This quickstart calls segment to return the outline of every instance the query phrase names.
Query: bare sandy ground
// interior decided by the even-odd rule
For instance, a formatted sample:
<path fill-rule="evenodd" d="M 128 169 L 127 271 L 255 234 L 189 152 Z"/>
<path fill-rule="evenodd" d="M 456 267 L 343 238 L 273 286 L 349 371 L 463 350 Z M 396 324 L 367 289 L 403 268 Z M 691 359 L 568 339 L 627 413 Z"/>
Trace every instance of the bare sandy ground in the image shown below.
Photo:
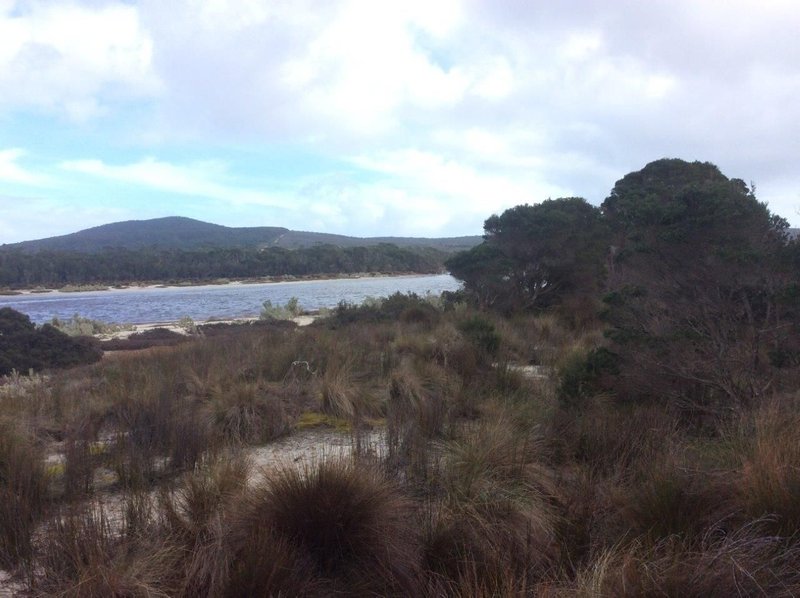
<path fill-rule="evenodd" d="M 184 327 L 178 321 L 129 325 L 110 333 L 93 335 L 100 340 L 106 340 L 125 339 L 134 334 L 156 329 L 165 329 L 183 335 L 190 336 L 191 332 Z M 204 321 L 194 322 L 195 326 L 200 326 L 210 324 L 232 324 L 256 321 L 259 318 L 236 318 L 223 320 L 215 319 Z M 302 315 L 291 319 L 299 326 L 307 326 L 320 316 L 314 315 Z"/>
<path fill-rule="evenodd" d="M 279 439 L 268 444 L 247 449 L 246 454 L 253 466 L 251 471 L 250 484 L 257 484 L 272 471 L 286 467 L 295 467 L 302 468 L 311 467 L 327 459 L 347 459 L 355 453 L 380 456 L 386 452 L 385 431 L 380 429 L 364 432 L 358 439 L 349 433 L 323 428 L 313 428 L 297 431 L 292 435 Z M 99 471 L 96 478 L 97 486 L 101 491 L 88 503 L 102 510 L 107 521 L 113 526 L 123 520 L 125 505 L 122 495 L 116 492 L 103 493 L 103 472 Z M 0 569 L 0 598 L 9 598 L 15 596 L 24 595 L 25 585 L 13 578 L 9 572 Z M 48 464 L 52 465 L 63 462 L 63 454 L 53 453 L 47 459 Z M 105 482 L 112 486 L 115 481 L 111 475 Z M 150 496 L 155 497 L 156 490 Z"/>

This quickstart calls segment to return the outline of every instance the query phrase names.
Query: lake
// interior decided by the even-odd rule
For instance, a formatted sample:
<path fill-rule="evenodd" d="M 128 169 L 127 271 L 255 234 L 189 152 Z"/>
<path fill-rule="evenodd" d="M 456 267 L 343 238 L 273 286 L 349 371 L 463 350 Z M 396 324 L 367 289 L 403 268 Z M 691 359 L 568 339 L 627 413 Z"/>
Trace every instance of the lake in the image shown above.
<path fill-rule="evenodd" d="M 268 299 L 275 305 L 284 305 L 291 297 L 297 297 L 302 308 L 306 310 L 335 307 L 339 302 L 360 303 L 367 297 L 383 297 L 397 292 L 423 295 L 429 292 L 436 294 L 459 289 L 461 284 L 449 274 L 439 275 L 372 277 L 249 284 L 238 283 L 184 287 L 112 289 L 104 291 L 72 292 L 68 293 L 56 292 L 10 296 L 0 296 L 0 307 L 9 307 L 26 314 L 38 324 L 50 321 L 54 317 L 65 319 L 76 315 L 109 323 L 145 324 L 175 321 L 187 316 L 198 322 L 213 318 L 224 319 L 258 316 L 263 302 Z"/>

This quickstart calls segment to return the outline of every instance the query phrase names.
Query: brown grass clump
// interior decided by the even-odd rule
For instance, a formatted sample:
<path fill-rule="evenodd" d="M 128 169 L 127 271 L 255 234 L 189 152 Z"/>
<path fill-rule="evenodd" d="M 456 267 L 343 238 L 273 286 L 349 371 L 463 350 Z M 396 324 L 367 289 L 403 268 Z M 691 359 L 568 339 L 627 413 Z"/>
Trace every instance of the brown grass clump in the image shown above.
<path fill-rule="evenodd" d="M 283 399 L 278 394 L 277 389 L 262 386 L 255 383 L 238 381 L 230 383 L 224 388 L 218 387 L 212 391 L 209 403 L 212 414 L 214 427 L 227 444 L 259 444 L 268 442 L 287 434 L 291 428 L 292 420 L 283 403 Z"/>
<path fill-rule="evenodd" d="M 117 432 L 111 452 L 114 467 L 121 483 L 126 486 L 141 487 L 169 474 L 191 468 L 209 452 L 217 449 L 209 419 L 199 405 L 186 405 L 163 391 L 154 396 L 146 394 L 124 403 L 118 403 L 113 410 L 112 420 L 116 426 Z"/>
<path fill-rule="evenodd" d="M 340 461 L 326 461 L 305 470 L 284 469 L 269 475 L 263 484 L 249 494 L 241 513 L 232 524 L 232 567 L 226 595 L 300 595 L 308 592 L 309 588 L 324 589 L 323 595 L 339 593 L 349 595 L 416 595 L 419 576 L 416 543 L 409 518 L 410 506 L 394 486 L 373 469 L 363 464 Z"/>
<path fill-rule="evenodd" d="M 549 592 L 553 596 L 620 597 L 661 596 L 680 598 L 726 598 L 732 596 L 758 596 L 783 597 L 796 596 L 800 588 L 800 571 L 796 564 L 799 556 L 797 548 L 788 548 L 777 538 L 765 534 L 764 522 L 756 521 L 732 533 L 726 533 L 713 529 L 706 534 L 698 547 L 694 548 L 675 538 L 666 539 L 651 547 L 635 542 L 629 545 L 617 545 L 602 553 L 580 572 L 572 586 Z"/>
<path fill-rule="evenodd" d="M 551 573 L 559 558 L 559 549 L 556 539 L 556 488 L 546 468 L 536 461 L 541 455 L 541 443 L 534 437 L 517 435 L 508 420 L 500 420 L 471 429 L 462 439 L 450 443 L 445 454 L 443 472 L 446 495 L 442 504 L 434 513 L 425 553 L 426 566 L 432 571 L 434 583 L 451 595 L 513 595 Z"/>
<path fill-rule="evenodd" d="M 592 471 L 605 476 L 625 476 L 630 469 L 651 460 L 661 453 L 675 435 L 677 423 L 674 417 L 659 406 L 649 405 L 619 405 L 605 397 L 597 396 L 577 414 L 559 410 L 553 415 L 550 432 L 553 449 L 561 461 L 582 463 Z"/>
<path fill-rule="evenodd" d="M 160 493 L 159 500 L 162 516 L 170 532 L 179 536 L 185 541 L 193 542 L 203 535 L 214 517 L 219 516 L 231 502 L 245 491 L 251 471 L 251 462 L 241 454 L 225 454 L 219 456 L 204 467 L 187 475 L 175 489 Z"/>
<path fill-rule="evenodd" d="M 40 447 L 25 429 L 17 429 L 9 423 L 3 422 L 0 426 L 0 568 L 10 568 L 20 563 L 28 562 L 33 556 L 32 536 L 37 522 L 43 511 L 47 502 L 47 479 L 43 461 L 44 455 Z"/>
<path fill-rule="evenodd" d="M 113 524 L 101 506 L 90 504 L 78 511 L 57 514 L 47 525 L 45 541 L 37 562 L 40 569 L 34 582 L 33 587 L 37 595 L 83 598 L 105 598 L 111 596 L 161 596 L 176 595 L 180 581 L 180 550 L 162 539 L 136 534 L 123 523 Z"/>
<path fill-rule="evenodd" d="M 359 390 L 354 383 L 352 369 L 354 365 L 346 360 L 330 363 L 323 374 L 320 387 L 321 407 L 322 412 L 337 417 L 357 422 L 363 416 L 364 402 L 359 394 Z"/>
<path fill-rule="evenodd" d="M 800 533 L 800 415 L 797 410 L 798 401 L 792 398 L 769 404 L 754 413 L 752 429 L 745 432 L 747 446 L 742 465 L 741 478 L 738 483 L 740 500 L 745 510 L 751 517 L 774 516 L 773 529 L 780 534 L 790 536 Z"/>
<path fill-rule="evenodd" d="M 160 514 L 165 533 L 182 551 L 183 588 L 181 594 L 189 596 L 218 596 L 223 595 L 231 562 L 231 552 L 227 537 L 229 531 L 228 520 L 231 510 L 240 504 L 242 496 L 246 490 L 251 471 L 251 462 L 239 453 L 222 455 L 204 467 L 186 476 L 172 492 L 162 492 L 159 498 Z"/>
<path fill-rule="evenodd" d="M 617 501 L 625 524 L 634 534 L 643 536 L 654 542 L 671 536 L 680 537 L 688 544 L 700 539 L 714 523 L 729 518 L 734 513 L 731 498 L 733 491 L 724 475 L 693 469 L 670 450 L 652 461 L 640 464 L 641 471 L 617 490 Z"/>

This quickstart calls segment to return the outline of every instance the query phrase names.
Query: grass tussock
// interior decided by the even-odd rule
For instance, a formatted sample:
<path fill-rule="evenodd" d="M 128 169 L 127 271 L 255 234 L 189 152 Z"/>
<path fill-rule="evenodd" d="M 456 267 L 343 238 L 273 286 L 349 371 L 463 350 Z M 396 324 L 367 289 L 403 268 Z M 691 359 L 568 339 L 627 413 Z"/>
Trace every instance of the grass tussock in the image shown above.
<path fill-rule="evenodd" d="M 797 434 L 800 429 L 800 416 L 797 411 L 797 400 L 793 397 L 764 406 L 752 415 L 752 427 L 747 435 L 748 440 L 741 468 L 741 476 L 738 481 L 739 495 L 745 510 L 752 517 L 771 516 L 775 532 L 785 536 L 797 536 L 800 530 L 800 441 Z"/>
<path fill-rule="evenodd" d="M 234 562 L 228 591 L 236 595 L 298 595 L 309 590 L 307 585 L 350 595 L 416 594 L 419 574 L 418 556 L 409 503 L 393 484 L 371 467 L 343 461 L 324 461 L 314 468 L 280 470 L 268 476 L 262 485 L 249 494 L 241 512 L 233 524 Z M 274 562 L 276 551 L 283 556 Z"/>
<path fill-rule="evenodd" d="M 659 596 L 696 598 L 707 597 L 750 596 L 795 596 L 800 589 L 800 571 L 796 568 L 797 549 L 784 545 L 779 539 L 769 535 L 762 522 L 756 521 L 731 533 L 711 528 L 696 548 L 678 539 L 668 538 L 654 545 L 648 545 L 637 542 L 612 547 L 595 559 L 590 566 L 580 571 L 572 585 L 552 592 L 556 596 Z"/>
<path fill-rule="evenodd" d="M 37 562 L 42 569 L 34 587 L 39 595 L 98 598 L 112 596 L 156 596 L 175 595 L 180 582 L 179 566 L 181 555 L 177 547 L 158 538 L 152 539 L 143 534 L 134 536 L 121 534 L 101 505 L 90 505 L 75 512 L 65 512 L 48 522 L 46 543 Z"/>

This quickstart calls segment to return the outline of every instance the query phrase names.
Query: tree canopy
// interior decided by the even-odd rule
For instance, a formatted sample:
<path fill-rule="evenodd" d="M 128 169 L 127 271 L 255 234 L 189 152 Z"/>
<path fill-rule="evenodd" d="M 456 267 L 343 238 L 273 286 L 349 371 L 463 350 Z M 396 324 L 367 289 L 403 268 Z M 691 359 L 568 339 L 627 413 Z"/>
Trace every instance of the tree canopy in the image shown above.
<path fill-rule="evenodd" d="M 325 245 L 293 250 L 275 247 L 261 250 L 234 248 L 221 248 L 202 250 L 158 249 L 111 249 L 98 253 L 87 253 L 68 251 L 44 251 L 29 253 L 16 250 L 0 250 L 0 286 L 25 287 L 40 285 L 56 287 L 69 284 L 103 283 L 107 284 L 143 281 L 210 280 L 221 278 L 294 275 L 298 276 L 360 272 L 413 273 L 432 273 L 441 271 L 445 254 L 435 249 L 418 247 L 402 249 L 390 243 L 366 247 L 340 247 Z"/>
<path fill-rule="evenodd" d="M 482 305 L 506 311 L 541 309 L 557 304 L 570 294 L 596 293 L 601 277 L 606 235 L 600 211 L 581 198 L 572 197 L 545 201 L 539 204 L 518 206 L 486 220 L 484 243 L 465 253 L 458 254 L 445 263 L 454 276 L 465 281 L 465 287 Z"/>
<path fill-rule="evenodd" d="M 602 315 L 608 339 L 602 362 L 613 365 L 615 393 L 626 398 L 669 397 L 681 404 L 712 409 L 750 401 L 778 383 L 775 368 L 800 364 L 800 266 L 800 246 L 788 238 L 786 221 L 770 212 L 743 180 L 727 177 L 713 164 L 663 158 L 619 179 L 599 209 L 578 198 L 564 198 L 515 207 L 486 220 L 484 243 L 445 262 L 453 275 L 464 280 L 466 293 L 483 306 L 504 311 L 526 311 L 568 306 L 575 297 L 603 299 Z"/>

